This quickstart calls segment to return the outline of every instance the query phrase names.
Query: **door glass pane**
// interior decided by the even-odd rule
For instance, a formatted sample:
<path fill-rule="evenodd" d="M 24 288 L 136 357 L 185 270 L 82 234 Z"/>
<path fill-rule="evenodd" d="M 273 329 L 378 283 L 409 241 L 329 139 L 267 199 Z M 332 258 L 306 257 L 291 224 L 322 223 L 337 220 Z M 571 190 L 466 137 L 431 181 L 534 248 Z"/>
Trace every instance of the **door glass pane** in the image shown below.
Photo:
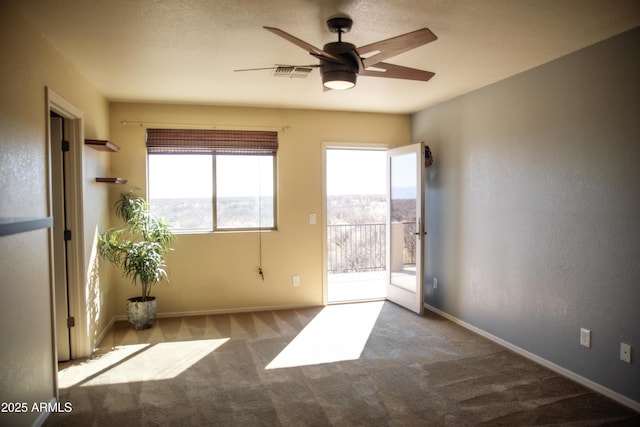
<path fill-rule="evenodd" d="M 391 157 L 390 172 L 391 185 L 390 192 L 390 241 L 390 262 L 391 284 L 415 292 L 416 274 L 416 252 L 417 228 L 416 207 L 418 194 L 417 181 L 417 172 L 416 168 L 417 160 L 415 153 Z"/>

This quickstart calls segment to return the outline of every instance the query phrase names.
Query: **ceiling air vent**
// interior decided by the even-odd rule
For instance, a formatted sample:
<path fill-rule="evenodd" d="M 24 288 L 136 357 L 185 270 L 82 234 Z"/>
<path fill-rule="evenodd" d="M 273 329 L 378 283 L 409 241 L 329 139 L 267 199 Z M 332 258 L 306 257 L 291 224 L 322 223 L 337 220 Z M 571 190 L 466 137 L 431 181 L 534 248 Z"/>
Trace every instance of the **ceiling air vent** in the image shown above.
<path fill-rule="evenodd" d="M 313 69 L 312 67 L 291 66 L 279 65 L 274 66 L 273 76 L 276 77 L 301 78 L 306 78 L 310 74 Z"/>

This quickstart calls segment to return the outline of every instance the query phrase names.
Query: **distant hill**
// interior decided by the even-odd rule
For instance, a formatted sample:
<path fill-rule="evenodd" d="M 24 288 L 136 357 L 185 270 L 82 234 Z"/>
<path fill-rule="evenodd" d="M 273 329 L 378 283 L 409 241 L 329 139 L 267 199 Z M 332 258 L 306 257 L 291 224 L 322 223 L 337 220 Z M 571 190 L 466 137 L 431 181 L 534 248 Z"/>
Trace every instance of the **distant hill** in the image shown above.
<path fill-rule="evenodd" d="M 213 215 L 212 200 L 207 198 L 168 198 L 164 199 L 150 199 L 151 210 L 157 215 L 166 219 L 174 230 L 213 230 Z M 271 198 L 263 198 L 262 205 L 258 206 L 254 197 L 230 197 L 219 199 L 217 216 L 218 220 L 218 226 L 224 228 L 235 228 L 262 227 L 269 228 L 273 226 L 273 211 L 272 206 L 273 202 Z"/>
<path fill-rule="evenodd" d="M 353 224 L 382 224 L 386 222 L 386 195 L 336 195 L 327 197 L 327 225 Z"/>
<path fill-rule="evenodd" d="M 337 195 L 327 197 L 327 225 L 356 224 L 384 224 L 386 220 L 387 203 L 385 195 Z M 208 231 L 213 229 L 213 211 L 211 198 L 167 198 L 150 200 L 150 205 L 153 212 L 167 220 L 174 229 L 181 230 Z M 260 208 L 253 197 L 228 197 L 219 199 L 217 216 L 220 227 L 227 228 L 272 227 L 274 219 L 271 198 L 263 198 Z M 415 221 L 414 200 L 397 200 L 394 204 L 393 220 L 402 222 Z M 263 222 L 258 223 L 261 217 Z"/>

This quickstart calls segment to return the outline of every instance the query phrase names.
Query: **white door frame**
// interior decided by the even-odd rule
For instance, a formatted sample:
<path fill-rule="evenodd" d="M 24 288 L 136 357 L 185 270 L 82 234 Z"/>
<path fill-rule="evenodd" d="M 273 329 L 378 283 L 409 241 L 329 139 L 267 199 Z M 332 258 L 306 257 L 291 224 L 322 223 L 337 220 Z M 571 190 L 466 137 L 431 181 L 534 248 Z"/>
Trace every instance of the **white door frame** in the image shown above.
<path fill-rule="evenodd" d="M 337 142 L 323 142 L 322 145 L 322 197 L 322 219 L 321 223 L 322 227 L 322 242 L 323 250 L 322 255 L 323 285 L 323 291 L 322 302 L 323 306 L 328 305 L 328 278 L 327 269 L 328 265 L 327 254 L 327 221 L 326 217 L 327 207 L 327 190 L 326 186 L 327 178 L 327 169 L 326 154 L 328 149 L 375 150 L 387 150 L 394 147 L 392 144 L 378 143 Z"/>
<path fill-rule="evenodd" d="M 67 208 L 67 226 L 72 235 L 71 243 L 68 248 L 67 271 L 68 280 L 69 314 L 75 321 L 75 326 L 70 329 L 70 343 L 71 357 L 76 358 L 89 356 L 91 352 L 89 337 L 89 327 L 85 308 L 86 304 L 84 237 L 83 193 L 84 161 L 84 137 L 83 112 L 50 89 L 46 87 L 46 136 L 50 138 L 51 127 L 50 118 L 50 112 L 52 111 L 63 117 L 68 125 L 66 136 L 70 143 L 69 160 L 66 178 L 69 198 Z M 53 275 L 54 261 L 52 243 L 50 249 L 52 313 L 52 328 L 55 335 L 55 308 Z M 53 215 L 52 203 L 51 154 L 48 151 L 48 214 Z M 57 345 L 55 339 L 53 353 L 57 364 Z M 51 149 L 50 140 L 47 149 Z M 49 240 L 53 242 L 54 235 Z"/>

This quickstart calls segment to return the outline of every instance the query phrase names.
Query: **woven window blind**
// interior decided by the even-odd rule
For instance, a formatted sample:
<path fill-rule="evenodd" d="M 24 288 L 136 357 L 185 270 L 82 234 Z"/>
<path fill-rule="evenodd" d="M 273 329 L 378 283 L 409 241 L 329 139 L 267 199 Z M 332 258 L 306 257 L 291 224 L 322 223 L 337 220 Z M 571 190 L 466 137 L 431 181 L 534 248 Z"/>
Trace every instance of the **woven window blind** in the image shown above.
<path fill-rule="evenodd" d="M 204 129 L 147 129 L 146 144 L 148 153 L 159 154 L 206 154 L 257 155 L 276 155 L 278 146 L 277 132 L 273 131 L 216 130 Z"/>

